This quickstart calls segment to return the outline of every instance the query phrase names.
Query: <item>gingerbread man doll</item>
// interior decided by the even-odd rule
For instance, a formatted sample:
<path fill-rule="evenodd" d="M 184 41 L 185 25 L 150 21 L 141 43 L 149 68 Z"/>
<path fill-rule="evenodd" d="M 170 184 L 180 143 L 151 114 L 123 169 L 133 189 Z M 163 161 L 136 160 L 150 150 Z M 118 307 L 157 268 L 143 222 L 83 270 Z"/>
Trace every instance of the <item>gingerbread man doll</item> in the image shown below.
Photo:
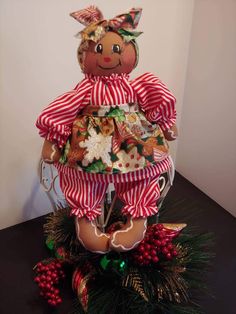
<path fill-rule="evenodd" d="M 158 211 L 156 204 L 160 194 L 158 179 L 161 173 L 165 172 L 171 165 L 167 140 L 173 140 L 177 137 L 176 121 L 175 98 L 159 78 L 150 73 L 146 73 L 133 80 L 129 80 L 129 74 L 136 66 L 138 62 L 138 47 L 135 39 L 142 33 L 135 31 L 138 24 L 142 10 L 133 8 L 128 12 L 109 20 L 104 19 L 100 10 L 94 6 L 70 14 L 86 27 L 80 32 L 81 40 L 78 50 L 78 60 L 85 77 L 74 89 L 61 95 L 42 111 L 36 122 L 40 135 L 45 138 L 42 153 L 43 160 L 54 164 L 58 170 L 61 188 L 75 218 L 77 236 L 82 245 L 90 251 L 104 254 L 110 250 L 125 251 L 135 248 L 145 235 L 148 216 L 155 215 Z M 123 203 L 122 213 L 127 217 L 127 221 L 121 229 L 109 234 L 101 231 L 96 225 L 95 220 L 97 216 L 101 215 L 101 204 L 109 183 L 113 183 L 118 197 Z"/>

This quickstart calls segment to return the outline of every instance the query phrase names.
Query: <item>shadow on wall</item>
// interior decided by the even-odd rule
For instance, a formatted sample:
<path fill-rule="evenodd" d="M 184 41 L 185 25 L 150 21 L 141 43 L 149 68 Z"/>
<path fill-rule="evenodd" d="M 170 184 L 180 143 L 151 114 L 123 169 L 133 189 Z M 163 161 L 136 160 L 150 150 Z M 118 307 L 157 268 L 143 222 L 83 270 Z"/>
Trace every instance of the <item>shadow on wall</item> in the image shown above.
<path fill-rule="evenodd" d="M 38 178 L 35 178 L 34 182 L 31 189 L 30 195 L 23 208 L 22 213 L 23 213 L 22 218 L 23 221 L 31 219 L 45 214 L 51 212 L 59 207 L 63 207 L 67 205 L 62 192 L 59 185 L 58 173 L 56 168 L 52 165 L 47 164 L 41 161 L 39 163 L 39 174 Z"/>
<path fill-rule="evenodd" d="M 43 188 L 40 184 L 40 182 L 39 177 L 35 177 L 35 178 L 31 187 L 31 188 L 28 199 L 26 201 L 22 209 L 22 214 L 21 221 L 24 221 L 32 219 L 38 217 L 53 211 L 53 208 L 46 194 L 43 190 Z"/>

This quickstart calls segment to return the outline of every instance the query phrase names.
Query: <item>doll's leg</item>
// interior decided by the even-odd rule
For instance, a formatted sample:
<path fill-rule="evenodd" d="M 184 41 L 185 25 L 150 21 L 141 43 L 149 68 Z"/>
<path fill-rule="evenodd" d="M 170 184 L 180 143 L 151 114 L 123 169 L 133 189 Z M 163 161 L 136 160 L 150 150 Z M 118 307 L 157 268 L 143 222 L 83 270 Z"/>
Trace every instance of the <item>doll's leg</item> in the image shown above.
<path fill-rule="evenodd" d="M 60 174 L 60 182 L 61 188 L 64 194 L 67 201 L 71 208 L 71 214 L 76 216 L 75 219 L 75 223 L 77 236 L 82 245 L 88 250 L 92 252 L 103 253 L 108 252 L 109 248 L 109 235 L 101 232 L 97 227 L 95 223 L 95 218 L 101 214 L 101 208 L 100 204 L 104 197 L 107 188 L 107 184 L 101 182 L 81 180 L 68 176 L 69 175 Z"/>
<path fill-rule="evenodd" d="M 158 209 L 156 203 L 160 195 L 159 186 L 157 179 L 157 177 L 153 178 L 148 178 L 140 181 L 123 183 L 115 184 L 116 192 L 118 196 L 125 204 L 123 210 L 123 214 L 127 215 L 127 221 L 123 228 L 113 233 L 110 240 L 110 246 L 113 250 L 120 251 L 126 251 L 130 250 L 134 248 L 141 242 L 144 237 L 146 231 L 147 223 L 147 216 L 153 215 L 157 213 Z"/>

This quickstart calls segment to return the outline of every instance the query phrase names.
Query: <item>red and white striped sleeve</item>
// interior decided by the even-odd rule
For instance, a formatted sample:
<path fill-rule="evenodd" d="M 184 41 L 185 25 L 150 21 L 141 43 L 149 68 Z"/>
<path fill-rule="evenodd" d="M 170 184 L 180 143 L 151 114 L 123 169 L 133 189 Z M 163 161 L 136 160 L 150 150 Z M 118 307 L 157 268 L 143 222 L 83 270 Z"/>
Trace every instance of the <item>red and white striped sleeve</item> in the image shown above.
<path fill-rule="evenodd" d="M 68 137 L 71 133 L 71 129 L 73 122 L 77 115 L 79 111 L 85 107 L 89 102 L 89 94 L 92 87 L 90 80 L 84 79 L 71 91 L 65 93 L 57 98 L 44 109 L 38 118 L 36 122 L 36 126 L 39 130 L 40 136 L 45 138 L 50 141 L 55 141 L 60 148 L 64 145 Z"/>
<path fill-rule="evenodd" d="M 143 110 L 146 117 L 149 121 L 153 123 L 157 123 L 163 129 L 161 130 L 166 130 L 170 128 L 175 124 L 176 120 L 176 111 L 175 107 L 176 99 L 173 95 L 161 81 L 157 77 L 150 73 L 145 73 L 131 82 L 131 85 L 137 95 L 139 106 Z"/>

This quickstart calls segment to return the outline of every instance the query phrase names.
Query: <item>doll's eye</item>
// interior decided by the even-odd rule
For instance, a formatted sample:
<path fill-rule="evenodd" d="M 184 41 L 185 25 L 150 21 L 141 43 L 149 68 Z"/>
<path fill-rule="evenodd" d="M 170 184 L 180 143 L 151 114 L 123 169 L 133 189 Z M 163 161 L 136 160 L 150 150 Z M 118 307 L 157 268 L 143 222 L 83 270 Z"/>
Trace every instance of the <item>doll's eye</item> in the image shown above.
<path fill-rule="evenodd" d="M 95 52 L 98 53 L 102 54 L 103 50 L 103 48 L 102 44 L 97 44 L 95 47 Z"/>
<path fill-rule="evenodd" d="M 119 53 L 120 55 L 121 51 L 121 47 L 117 44 L 113 44 L 115 45 L 112 45 L 112 52 L 115 53 Z"/>

